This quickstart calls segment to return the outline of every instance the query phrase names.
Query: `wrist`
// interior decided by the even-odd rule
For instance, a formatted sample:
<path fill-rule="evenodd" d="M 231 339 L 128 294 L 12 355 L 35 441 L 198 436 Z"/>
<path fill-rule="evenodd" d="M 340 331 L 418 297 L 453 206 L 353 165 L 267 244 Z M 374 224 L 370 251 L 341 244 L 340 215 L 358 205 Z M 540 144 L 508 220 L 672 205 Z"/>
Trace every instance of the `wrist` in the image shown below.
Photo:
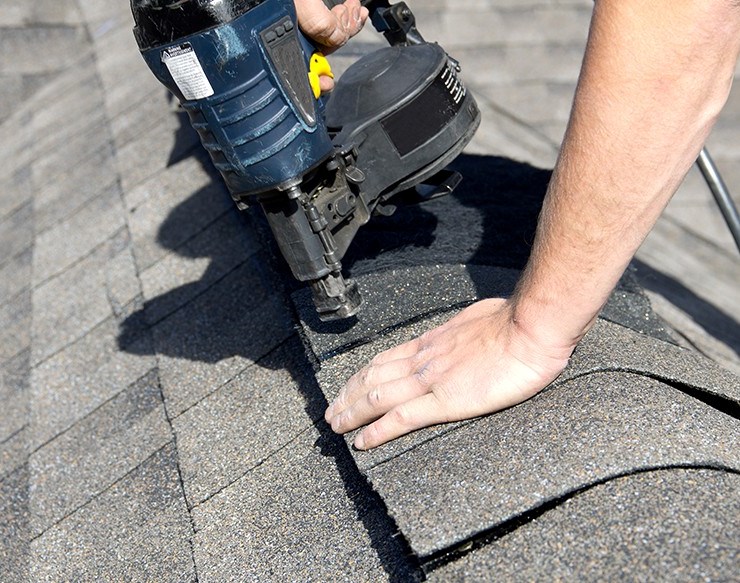
<path fill-rule="evenodd" d="M 574 297 L 565 299 L 552 294 L 543 295 L 518 287 L 511 299 L 510 319 L 513 330 L 531 346 L 536 347 L 546 358 L 567 362 L 576 346 L 592 326 L 595 321 L 598 310 L 594 313 L 590 311 L 572 309 L 577 301 Z"/>

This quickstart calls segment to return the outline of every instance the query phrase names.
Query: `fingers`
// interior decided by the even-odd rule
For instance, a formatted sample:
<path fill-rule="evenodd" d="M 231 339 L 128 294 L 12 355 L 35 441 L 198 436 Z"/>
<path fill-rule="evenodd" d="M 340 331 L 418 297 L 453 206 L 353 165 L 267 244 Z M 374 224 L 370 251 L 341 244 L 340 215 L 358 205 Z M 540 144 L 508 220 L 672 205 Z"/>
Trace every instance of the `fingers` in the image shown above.
<path fill-rule="evenodd" d="M 322 74 L 319 78 L 320 90 L 322 94 L 327 93 L 333 90 L 335 83 L 332 78 Z"/>
<path fill-rule="evenodd" d="M 417 375 L 410 375 L 386 383 L 374 386 L 365 392 L 361 397 L 351 401 L 351 405 L 331 417 L 329 421 L 334 432 L 342 434 L 375 420 L 395 407 L 421 396 L 428 392 L 428 387 L 418 380 Z"/>
<path fill-rule="evenodd" d="M 358 434 L 353 444 L 357 449 L 364 450 L 376 447 L 403 435 L 430 425 L 452 421 L 448 412 L 435 393 L 429 392 L 408 402 L 398 405 L 373 423 L 369 425 Z"/>
<path fill-rule="evenodd" d="M 361 6 L 360 0 L 347 0 L 344 4 L 333 7 L 330 12 L 321 0 L 296 0 L 296 8 L 300 27 L 307 35 L 320 44 L 330 49 L 334 49 L 343 45 L 362 28 L 368 16 L 368 10 Z"/>
<path fill-rule="evenodd" d="M 334 418 L 340 415 L 349 407 L 358 401 L 363 399 L 376 387 L 407 377 L 412 371 L 412 363 L 406 359 L 400 359 L 381 364 L 370 364 L 351 377 L 332 404 L 327 410 L 325 416 L 327 422 L 332 423 Z M 378 412 L 374 419 L 387 411 L 387 409 Z"/>

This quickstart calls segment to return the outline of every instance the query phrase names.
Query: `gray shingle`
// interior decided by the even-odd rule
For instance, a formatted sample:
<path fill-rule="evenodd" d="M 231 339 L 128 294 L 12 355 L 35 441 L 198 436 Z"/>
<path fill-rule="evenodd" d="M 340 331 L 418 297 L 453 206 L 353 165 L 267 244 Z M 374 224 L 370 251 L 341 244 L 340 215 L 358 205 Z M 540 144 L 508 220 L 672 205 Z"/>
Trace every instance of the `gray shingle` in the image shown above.
<path fill-rule="evenodd" d="M 33 149 L 34 137 L 32 133 L 25 131 L 32 120 L 32 110 L 29 104 L 25 104 L 0 125 L 0 142 L 4 144 L 4 155 L 0 161 L 0 177 L 5 180 L 17 173 L 25 173 L 26 170 L 30 171 L 30 167 L 35 160 Z M 3 188 L 0 192 L 0 201 L 6 202 L 9 194 L 12 198 L 18 195 L 13 191 Z M 5 185 L 13 184 L 9 181 Z M 5 212 L 0 214 L 2 217 Z"/>
<path fill-rule="evenodd" d="M 17 168 L 0 173 L 0 225 L 7 220 L 13 221 L 12 216 L 25 205 L 29 205 L 33 194 L 30 165 L 19 164 Z M 11 249 L 6 249 L 5 245 L 9 242 L 14 242 L 11 234 L 7 241 L 3 239 L 2 252 L 0 259 L 0 264 L 18 252 L 19 248 L 15 246 Z M 12 228 L 7 226 L 0 229 L 0 233 L 7 229 L 8 231 Z M 0 125 L 0 130 L 5 126 Z"/>
<path fill-rule="evenodd" d="M 196 527 L 195 552 L 200 576 L 205 580 L 232 581 L 384 581 L 393 578 L 400 581 L 414 581 L 412 571 L 400 556 L 396 540 L 385 529 L 379 508 L 371 506 L 367 498 L 349 478 L 339 475 L 331 447 L 324 446 L 317 431 L 311 428 L 295 441 L 223 491 L 192 510 Z"/>
<path fill-rule="evenodd" d="M 117 153 L 120 167 L 122 184 L 125 191 L 131 191 L 154 178 L 170 165 L 170 160 L 181 160 L 199 144 L 197 135 L 182 114 L 167 113 L 163 112 L 159 123 L 148 127 L 142 127 L 139 138 L 121 147 Z M 186 181 L 180 183 L 179 195 L 192 192 L 195 185 L 188 186 Z M 180 176 L 173 178 L 182 180 L 186 177 Z M 185 170 L 181 167 L 180 172 Z"/>
<path fill-rule="evenodd" d="M 23 81 L 23 75 L 19 74 L 10 75 L 0 74 L 0 122 L 9 116 L 23 99 L 24 94 Z"/>
<path fill-rule="evenodd" d="M 146 335 L 131 339 L 133 345 L 122 351 L 118 344 L 119 326 L 114 318 L 110 318 L 83 338 L 34 368 L 31 377 L 31 401 L 35 446 L 43 444 L 111 398 L 155 366 L 155 360 L 150 355 L 152 351 L 150 338 Z"/>
<path fill-rule="evenodd" d="M 10 73 L 41 73 L 59 70 L 68 65 L 69 56 L 84 51 L 87 47 L 84 30 L 74 26 L 54 25 L 43 25 L 18 28 L 10 27 L 3 30 L 0 36 L 0 70 Z"/>
<path fill-rule="evenodd" d="M 28 581 L 29 565 L 29 549 L 28 544 L 29 536 L 28 479 L 28 468 L 24 466 L 9 475 L 0 479 L 0 580 L 10 582 Z"/>
<path fill-rule="evenodd" d="M 222 183 L 215 183 L 202 165 L 203 161 L 195 157 L 189 157 L 178 164 L 169 171 L 162 171 L 131 193 L 125 194 L 128 205 L 130 198 L 143 201 L 139 205 L 130 209 L 129 221 L 138 267 L 143 271 L 166 255 L 168 251 L 175 250 L 196 235 L 231 208 L 233 204 Z"/>
<path fill-rule="evenodd" d="M 36 237 L 34 251 L 34 277 L 37 282 L 41 282 L 60 273 L 90 253 L 93 249 L 102 244 L 125 226 L 120 189 L 115 188 L 104 191 L 66 220 L 58 224 Z"/>
<path fill-rule="evenodd" d="M 252 227 L 233 207 L 191 240 L 180 246 L 141 274 L 142 286 L 145 298 L 152 301 L 147 306 L 147 321 L 154 323 L 168 315 L 204 291 L 235 268 L 260 249 Z M 184 217 L 180 220 L 167 220 L 167 229 L 178 230 L 181 221 L 185 223 L 189 220 Z M 160 232 L 165 230 L 164 224 Z"/>
<path fill-rule="evenodd" d="M 221 489 L 286 446 L 303 430 L 313 422 L 306 413 L 307 403 L 301 386 L 312 382 L 311 374 L 299 342 L 294 338 L 254 365 L 174 420 L 183 479 L 190 504 L 197 504 Z M 313 411 L 314 420 L 322 415 L 320 411 Z"/>
<path fill-rule="evenodd" d="M 579 494 L 486 546 L 432 573 L 428 581 L 443 582 L 486 580 L 492 572 L 503 581 L 563 580 L 596 581 L 640 580 L 649 581 L 710 581 L 733 580 L 737 575 L 737 553 L 740 476 L 722 471 L 673 469 L 634 475 L 614 480 Z"/>
<path fill-rule="evenodd" d="M 66 124 L 52 130 L 38 130 L 33 135 L 37 137 L 34 146 L 34 153 L 40 167 L 38 171 L 34 170 L 34 178 L 38 187 L 44 187 L 52 181 L 67 174 L 77 166 L 96 156 L 97 152 L 111 142 L 102 97 L 99 92 L 95 92 L 93 87 L 92 95 L 97 96 L 97 100 L 89 104 L 90 111 L 83 113 L 76 124 Z M 77 70 L 76 64 L 69 74 L 60 75 L 56 80 L 60 85 L 67 82 L 69 78 L 76 79 L 83 75 L 71 74 Z M 81 82 L 77 80 L 75 87 Z"/>
<path fill-rule="evenodd" d="M 93 498 L 145 460 L 172 439 L 172 433 L 166 418 L 157 376 L 156 368 L 56 438 L 32 454 L 29 460 L 32 491 L 30 502 L 32 511 L 31 530 L 34 537 Z"/>
<path fill-rule="evenodd" d="M 0 365 L 0 403 L 2 403 L 2 410 L 0 414 L 0 444 L 23 427 L 28 421 L 28 395 L 30 367 L 30 350 L 25 350 L 16 357 Z"/>
<path fill-rule="evenodd" d="M 355 321 L 344 321 L 323 323 L 318 320 L 309 289 L 305 288 L 294 293 L 292 298 L 298 309 L 306 337 L 313 351 L 320 361 L 326 360 L 356 343 L 368 341 L 387 329 L 438 310 L 447 310 L 478 297 L 476 287 L 469 274 L 468 267 L 463 265 L 433 265 L 435 266 L 401 267 L 355 277 L 363 297 L 363 306 Z M 518 271 L 498 269 L 488 280 L 490 294 L 510 295 L 518 276 Z"/>
<path fill-rule="evenodd" d="M 153 127 L 161 125 L 164 117 L 175 123 L 173 129 L 180 127 L 180 115 L 186 115 L 183 111 L 179 113 L 172 96 L 161 84 L 157 84 L 152 92 L 139 92 L 127 108 L 111 117 L 111 130 L 114 136 L 117 148 L 121 148 L 141 138 L 142 133 Z M 144 71 L 152 77 L 143 59 L 136 63 L 138 72 Z M 131 66 L 130 60 L 126 60 L 126 65 Z"/>
<path fill-rule="evenodd" d="M 84 131 L 80 131 L 78 126 L 65 125 L 65 135 L 58 138 L 64 141 L 60 144 L 51 144 L 39 155 L 37 150 L 33 150 L 37 156 L 32 167 L 32 173 L 34 184 L 42 186 L 59 176 L 63 176 L 78 164 L 91 157 L 111 143 L 111 137 L 107 128 L 101 128 L 101 123 L 89 125 Z"/>
<path fill-rule="evenodd" d="M 150 71 L 139 54 L 139 50 L 132 31 L 134 25 L 129 3 L 104 6 L 101 1 L 95 5 L 91 3 L 81 8 L 89 20 L 92 16 L 91 30 L 98 60 L 101 79 L 105 88 L 107 109 L 111 117 L 132 106 L 143 96 L 158 88 L 162 91 L 163 87 Z M 121 78 L 131 82 L 120 83 Z"/>
<path fill-rule="evenodd" d="M 737 401 L 740 384 L 736 376 L 700 355 L 666 342 L 600 319 L 594 328 L 579 345 L 567 368 L 555 382 L 555 386 L 590 372 L 605 371 L 617 371 L 634 372 L 681 384 L 704 393 L 710 398 L 715 395 Z M 328 402 L 332 401 L 349 378 L 369 362 L 374 355 L 418 336 L 424 332 L 447 321 L 456 311 L 442 313 L 407 326 L 400 327 L 364 345 L 358 346 L 323 363 L 317 377 Z M 468 422 L 460 422 L 428 428 L 400 438 L 378 449 L 361 454 L 358 458 L 359 467 L 365 469 L 396 456 Z M 342 342 L 328 335 L 314 335 L 309 331 L 308 336 L 313 345 L 322 347 L 329 343 L 339 346 Z M 623 302 L 619 299 L 612 314 L 616 320 L 631 321 L 632 316 L 625 317 L 619 310 Z M 347 442 L 351 443 L 356 432 L 347 435 Z M 643 296 L 636 296 L 639 306 Z M 647 327 L 652 330 L 654 325 L 650 323 Z"/>
<path fill-rule="evenodd" d="M 412 339 L 426 331 L 447 321 L 452 314 L 442 313 L 425 320 L 400 328 L 368 344 L 359 347 L 335 357 L 330 361 L 321 364 L 321 369 L 317 374 L 317 379 L 328 403 L 332 402 L 348 379 L 356 372 L 370 361 L 375 354 Z M 377 464 L 397 456 L 437 436 L 442 435 L 461 425 L 461 423 L 452 423 L 423 429 L 401 437 L 381 447 L 354 455 L 359 468 L 364 471 Z M 345 438 L 350 448 L 356 432 L 351 432 Z"/>
<path fill-rule="evenodd" d="M 107 196 L 114 192 L 120 194 L 120 187 L 117 183 L 117 173 L 112 143 L 101 145 L 101 148 L 71 167 L 66 171 L 40 186 L 34 197 L 35 226 L 37 234 L 68 218 L 93 198 L 99 196 Z"/>
<path fill-rule="evenodd" d="M 29 424 L 24 424 L 23 426 L 0 443 L 0 480 L 2 480 L 27 462 L 30 451 L 30 440 L 31 432 Z"/>
<path fill-rule="evenodd" d="M 519 271 L 483 265 L 448 265 L 444 264 L 394 268 L 360 275 L 356 279 L 364 299 L 363 308 L 354 320 L 324 323 L 319 321 L 312 302 L 310 290 L 305 288 L 293 293 L 292 298 L 297 307 L 306 338 L 319 361 L 326 360 L 358 343 L 366 342 L 387 330 L 431 313 L 448 310 L 481 298 L 510 296 L 519 275 Z M 663 325 L 651 310 L 649 302 L 641 292 L 631 276 L 627 274 L 616 291 L 611 295 L 601 315 L 606 318 L 642 332 L 668 339 Z"/>
<path fill-rule="evenodd" d="M 30 345 L 31 307 L 31 294 L 30 289 L 26 288 L 8 302 L 0 306 L 0 363 L 10 359 L 27 349 Z"/>
<path fill-rule="evenodd" d="M 98 247 L 89 255 L 66 271 L 36 288 L 33 293 L 33 308 L 35 316 L 33 320 L 33 362 L 37 363 L 80 338 L 136 298 L 140 293 L 139 284 L 126 230 L 121 231 Z"/>
<path fill-rule="evenodd" d="M 175 449 L 170 444 L 158 452 L 114 485 L 31 542 L 31 581 L 95 581 L 112 580 L 135 581 L 195 581 L 195 576 L 190 544 L 193 535 L 178 476 Z"/>
<path fill-rule="evenodd" d="M 599 320 L 576 349 L 567 369 L 556 383 L 590 372 L 612 370 L 635 372 L 694 388 L 710 395 L 716 395 L 740 403 L 740 380 L 737 376 L 696 352 L 634 332 L 621 326 Z"/>
<path fill-rule="evenodd" d="M 0 26 L 21 26 L 33 24 L 74 24 L 80 22 L 80 14 L 75 3 L 71 0 L 38 0 L 33 3 L 19 3 L 8 0 L 0 0 Z"/>
<path fill-rule="evenodd" d="M 58 79 L 59 89 L 55 94 L 54 99 L 46 101 L 46 107 L 35 109 L 31 129 L 38 136 L 37 153 L 48 152 L 52 144 L 58 144 L 63 137 L 66 130 L 84 129 L 89 130 L 94 126 L 100 131 L 106 131 L 105 124 L 100 122 L 104 119 L 104 112 L 99 111 L 104 103 L 104 95 L 97 71 L 95 58 L 87 58 L 75 63 L 74 68 Z M 74 120 L 74 123 L 60 124 L 62 119 Z"/>
<path fill-rule="evenodd" d="M 4 263 L 0 263 L 0 304 L 4 303 L 14 297 L 25 287 L 29 286 L 31 281 L 31 266 L 33 251 L 30 247 L 13 257 Z"/>
<path fill-rule="evenodd" d="M 267 354 L 292 334 L 288 311 L 278 295 L 260 275 L 262 256 L 255 255 L 200 296 L 153 327 L 154 346 L 159 356 L 161 380 L 170 415 L 174 417 L 223 384 L 232 379 L 235 375 Z"/>
<path fill-rule="evenodd" d="M 26 250 L 33 242 L 34 225 L 33 218 L 33 203 L 28 199 L 23 205 L 17 208 L 10 214 L 0 220 L 0 263 L 4 263 L 18 254 Z"/>
<path fill-rule="evenodd" d="M 524 512 L 590 484 L 643 469 L 671 466 L 716 466 L 740 469 L 740 428 L 735 420 L 672 388 L 652 380 L 625 373 L 601 373 L 582 377 L 543 393 L 518 406 L 464 426 L 370 470 L 367 474 L 416 552 L 424 556 L 455 545 Z"/>

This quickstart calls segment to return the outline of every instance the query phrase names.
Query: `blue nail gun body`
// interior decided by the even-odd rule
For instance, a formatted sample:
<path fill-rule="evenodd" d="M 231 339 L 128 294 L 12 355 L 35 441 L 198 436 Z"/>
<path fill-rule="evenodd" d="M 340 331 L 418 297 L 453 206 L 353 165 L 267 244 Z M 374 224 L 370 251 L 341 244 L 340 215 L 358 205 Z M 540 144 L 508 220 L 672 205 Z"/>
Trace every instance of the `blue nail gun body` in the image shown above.
<path fill-rule="evenodd" d="M 443 169 L 470 140 L 481 119 L 478 108 L 458 77 L 459 67 L 438 45 L 424 42 L 405 3 L 390 5 L 387 0 L 365 0 L 375 27 L 385 35 L 391 45 L 363 57 L 343 75 L 328 98 L 318 96 L 316 63 L 322 62 L 315 46 L 298 31 L 293 0 L 131 0 L 137 42 L 151 71 L 178 98 L 240 209 L 257 200 L 264 210 L 279 247 L 297 280 L 309 282 L 320 318 L 327 320 L 349 317 L 358 311 L 361 301 L 356 285 L 342 277 L 341 260 L 358 230 L 374 213 L 389 214 L 401 202 L 416 202 L 452 191 L 461 177 Z"/>

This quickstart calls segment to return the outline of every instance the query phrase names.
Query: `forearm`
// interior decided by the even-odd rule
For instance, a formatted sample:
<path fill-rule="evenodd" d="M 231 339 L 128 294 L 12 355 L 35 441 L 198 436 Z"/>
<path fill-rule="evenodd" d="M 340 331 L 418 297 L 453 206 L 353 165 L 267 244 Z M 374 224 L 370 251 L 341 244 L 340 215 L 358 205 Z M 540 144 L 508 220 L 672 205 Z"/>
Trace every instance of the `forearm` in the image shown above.
<path fill-rule="evenodd" d="M 569 349 L 585 334 L 627 265 L 696 158 L 728 94 L 740 45 L 740 6 L 731 0 L 680 1 L 604 0 L 596 2 L 586 54 L 567 132 L 544 204 L 530 261 L 514 295 L 514 319 L 524 330 L 546 344 Z"/>

